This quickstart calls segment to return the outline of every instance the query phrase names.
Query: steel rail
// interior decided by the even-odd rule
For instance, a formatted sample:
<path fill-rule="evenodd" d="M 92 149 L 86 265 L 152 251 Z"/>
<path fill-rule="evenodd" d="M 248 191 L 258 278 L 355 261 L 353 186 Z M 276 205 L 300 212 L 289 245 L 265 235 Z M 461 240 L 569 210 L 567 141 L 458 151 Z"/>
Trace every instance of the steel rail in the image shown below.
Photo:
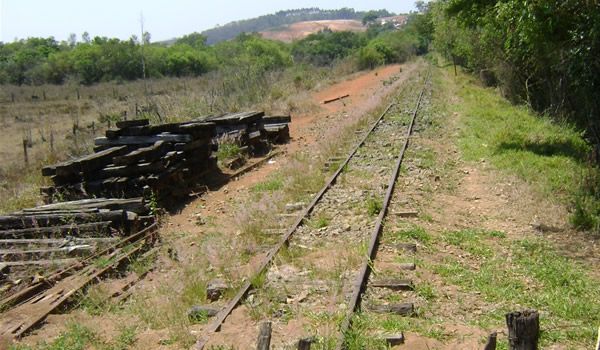
<path fill-rule="evenodd" d="M 376 129 L 380 122 L 389 111 L 397 103 L 391 103 L 377 119 L 362 139 L 351 151 L 332 176 L 328 180 L 322 188 L 314 197 L 308 206 L 300 213 L 292 226 L 288 229 L 283 237 L 277 245 L 270 250 L 259 266 L 253 277 L 262 274 L 269 266 L 273 259 L 283 247 L 288 245 L 290 239 L 296 230 L 300 227 L 322 198 L 325 193 L 335 184 L 338 177 L 343 171 L 345 167 L 354 156 L 359 148 L 363 146 L 370 135 Z M 198 350 L 203 349 L 209 339 L 210 335 L 218 331 L 226 319 L 245 296 L 252 288 L 252 278 L 246 281 L 234 297 L 219 313 L 214 320 L 205 330 L 205 334 L 196 343 L 194 348 Z"/>
<path fill-rule="evenodd" d="M 368 256 L 362 264 L 358 275 L 353 287 L 353 292 L 349 303 L 348 312 L 340 328 L 340 335 L 336 344 L 336 350 L 344 350 L 345 336 L 350 327 L 352 322 L 352 317 L 360 305 L 361 298 L 364 291 L 371 272 L 371 263 L 375 260 L 383 225 L 383 221 L 386 216 L 391 199 L 404 157 L 405 153 L 408 148 L 411 134 L 412 135 L 416 118 L 424 93 L 428 83 L 430 74 L 428 74 L 425 79 L 424 85 L 418 97 L 416 105 L 412 115 L 411 121 L 405 137 L 405 141 L 396 162 L 394 170 L 389 182 L 382 206 L 372 233 L 369 245 Z"/>

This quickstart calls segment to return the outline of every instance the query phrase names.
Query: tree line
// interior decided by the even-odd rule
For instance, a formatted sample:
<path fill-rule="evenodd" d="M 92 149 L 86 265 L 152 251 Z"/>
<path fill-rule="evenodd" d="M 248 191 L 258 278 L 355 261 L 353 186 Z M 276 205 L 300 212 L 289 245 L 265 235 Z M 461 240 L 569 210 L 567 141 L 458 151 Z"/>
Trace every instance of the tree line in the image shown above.
<path fill-rule="evenodd" d="M 499 86 L 506 97 L 514 102 L 527 104 L 537 111 L 570 120 L 586 131 L 588 139 L 597 145 L 600 144 L 600 57 L 600 3 L 596 1 L 568 0 L 561 1 L 551 0 L 525 1 L 519 0 L 442 0 L 420 5 L 426 14 L 431 39 L 437 51 L 443 54 L 451 61 L 481 76 L 487 84 Z"/>
<path fill-rule="evenodd" d="M 393 26 L 373 23 L 365 33 L 335 32 L 327 29 L 290 44 L 265 39 L 255 33 L 238 35 L 235 39 L 208 46 L 206 35 L 195 33 L 184 36 L 171 45 L 150 42 L 150 33 L 144 33 L 142 41 L 134 36 L 127 40 L 102 37 L 91 37 L 85 32 L 80 42 L 73 35 L 67 41 L 59 42 L 52 38 L 31 38 L 10 43 L 0 43 L 0 84 L 32 85 L 73 83 L 87 85 L 105 81 L 123 81 L 139 79 L 143 77 L 156 78 L 167 76 L 198 76 L 214 70 L 241 69 L 256 75 L 272 70 L 283 69 L 295 63 L 311 64 L 317 66 L 326 66 L 345 59 L 353 60 L 360 69 L 371 68 L 381 64 L 403 61 L 412 55 L 426 51 L 427 43 L 421 40 L 415 25 L 409 23 L 405 29 L 397 30 Z"/>

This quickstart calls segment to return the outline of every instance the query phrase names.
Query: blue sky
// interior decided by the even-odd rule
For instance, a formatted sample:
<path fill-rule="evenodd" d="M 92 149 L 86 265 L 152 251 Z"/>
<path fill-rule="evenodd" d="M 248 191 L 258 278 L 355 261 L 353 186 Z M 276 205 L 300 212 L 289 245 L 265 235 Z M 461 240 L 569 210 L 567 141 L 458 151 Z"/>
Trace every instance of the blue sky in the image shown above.
<path fill-rule="evenodd" d="M 145 29 L 151 33 L 153 41 L 169 39 L 196 31 L 200 31 L 235 20 L 250 18 L 287 9 L 307 7 L 318 7 L 328 9 L 351 7 L 357 10 L 382 9 L 400 13 L 414 10 L 414 0 L 318 0 L 223 0 L 203 1 L 181 0 L 96 0 L 92 1 L 80 0 L 0 0 L 0 41 L 10 42 L 17 38 L 54 36 L 58 40 L 65 40 L 70 33 L 76 33 L 79 38 L 84 31 L 88 31 L 91 36 L 105 36 L 126 39 L 133 34 L 140 35 L 140 13 L 143 12 Z"/>

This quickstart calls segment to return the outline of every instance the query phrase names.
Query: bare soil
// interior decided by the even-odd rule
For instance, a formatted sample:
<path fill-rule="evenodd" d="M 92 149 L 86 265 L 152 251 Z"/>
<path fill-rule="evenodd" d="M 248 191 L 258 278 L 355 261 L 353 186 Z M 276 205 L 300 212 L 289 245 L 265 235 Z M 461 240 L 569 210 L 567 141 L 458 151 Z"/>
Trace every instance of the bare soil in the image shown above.
<path fill-rule="evenodd" d="M 358 20 L 322 20 L 318 21 L 309 21 L 299 22 L 284 26 L 260 32 L 265 39 L 277 40 L 285 42 L 290 42 L 304 38 L 311 34 L 318 32 L 325 29 L 329 29 L 333 31 L 344 31 L 361 32 L 366 31 L 366 27 Z"/>

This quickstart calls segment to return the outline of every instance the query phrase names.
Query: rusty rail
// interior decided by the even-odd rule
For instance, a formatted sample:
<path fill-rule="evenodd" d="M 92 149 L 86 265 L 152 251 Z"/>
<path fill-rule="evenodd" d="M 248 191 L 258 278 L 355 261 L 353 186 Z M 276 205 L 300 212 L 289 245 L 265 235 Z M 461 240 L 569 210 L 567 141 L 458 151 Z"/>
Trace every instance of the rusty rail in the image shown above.
<path fill-rule="evenodd" d="M 264 258 L 256 272 L 253 276 L 257 276 L 264 272 L 268 267 L 273 259 L 283 247 L 287 245 L 294 232 L 302 225 L 304 220 L 313 210 L 326 192 L 335 184 L 338 177 L 343 171 L 345 167 L 354 156 L 360 147 L 363 146 L 369 136 L 377 127 L 379 123 L 389 111 L 397 103 L 391 103 L 377 119 L 359 143 L 355 146 L 322 188 L 315 196 L 311 202 L 298 216 L 295 222 L 286 232 L 284 236 L 276 246 L 270 250 L 266 257 Z M 210 335 L 219 331 L 221 326 L 226 319 L 245 296 L 252 289 L 251 278 L 246 281 L 232 300 L 228 303 L 226 307 L 220 311 L 216 318 L 205 330 L 205 335 L 198 340 L 195 345 L 195 349 L 202 350 L 206 344 Z"/>
<path fill-rule="evenodd" d="M 430 74 L 428 74 L 425 79 L 424 85 L 418 97 L 417 101 L 405 139 L 404 144 L 397 159 L 392 176 L 388 185 L 382 206 L 372 233 L 369 245 L 368 256 L 362 264 L 353 288 L 353 292 L 349 303 L 348 312 L 340 328 L 340 335 L 336 344 L 336 350 L 340 350 L 344 349 L 344 344 L 345 336 L 352 324 L 352 317 L 360 305 L 361 298 L 364 291 L 371 272 L 371 263 L 375 260 L 383 225 L 383 221 L 386 215 L 400 170 L 405 153 L 408 148 L 418 111 L 426 88 L 428 83 Z"/>

